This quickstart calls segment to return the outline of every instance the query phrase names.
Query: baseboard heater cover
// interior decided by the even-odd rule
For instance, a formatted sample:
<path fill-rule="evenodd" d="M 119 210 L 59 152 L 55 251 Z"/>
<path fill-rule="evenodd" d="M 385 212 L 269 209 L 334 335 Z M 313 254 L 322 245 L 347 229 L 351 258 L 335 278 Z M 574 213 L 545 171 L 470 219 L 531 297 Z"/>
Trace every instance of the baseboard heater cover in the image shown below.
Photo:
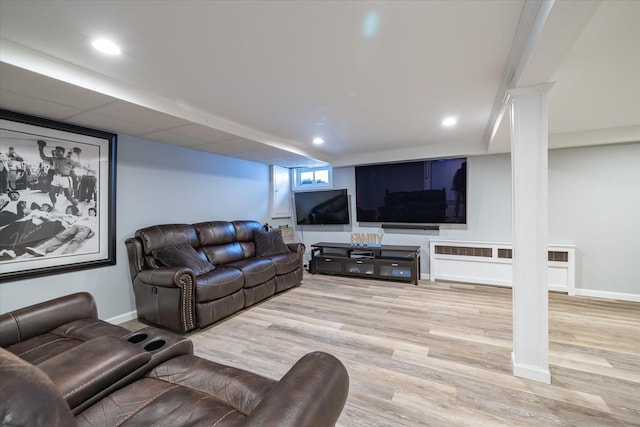
<path fill-rule="evenodd" d="M 444 241 L 432 239 L 429 244 L 430 248 L 429 261 L 430 268 L 429 272 L 430 280 L 446 280 L 511 287 L 513 278 L 512 261 L 513 250 L 511 243 L 497 242 Z M 566 292 L 570 295 L 575 295 L 575 245 L 548 245 L 548 273 L 550 290 Z"/>
<path fill-rule="evenodd" d="M 424 230 L 439 231 L 439 225 L 427 225 L 407 224 L 383 224 L 380 226 L 384 229 L 399 229 L 420 230 Z"/>

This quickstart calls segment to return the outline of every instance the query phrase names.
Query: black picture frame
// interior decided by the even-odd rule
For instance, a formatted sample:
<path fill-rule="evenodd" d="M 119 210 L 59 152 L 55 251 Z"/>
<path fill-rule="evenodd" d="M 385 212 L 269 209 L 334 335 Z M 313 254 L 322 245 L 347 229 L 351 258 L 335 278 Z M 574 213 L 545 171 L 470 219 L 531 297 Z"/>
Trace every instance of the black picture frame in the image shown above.
<path fill-rule="evenodd" d="M 116 227 L 116 158 L 117 134 L 11 111 L 0 109 L 0 283 L 113 265 L 116 261 L 115 231 Z"/>

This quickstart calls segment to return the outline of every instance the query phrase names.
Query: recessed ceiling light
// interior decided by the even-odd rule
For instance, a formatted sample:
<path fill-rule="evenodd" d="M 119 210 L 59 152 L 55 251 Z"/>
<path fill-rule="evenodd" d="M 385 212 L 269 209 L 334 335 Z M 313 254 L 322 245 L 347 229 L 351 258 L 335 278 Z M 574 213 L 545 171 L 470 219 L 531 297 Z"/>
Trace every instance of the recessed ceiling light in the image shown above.
<path fill-rule="evenodd" d="M 92 46 L 99 51 L 106 54 L 111 55 L 120 55 L 121 51 L 120 47 L 112 41 L 107 39 L 97 39 L 92 42 Z"/>
<path fill-rule="evenodd" d="M 442 122 L 442 126 L 447 127 L 449 127 L 454 126 L 457 122 L 457 118 L 452 116 L 445 118 Z"/>
<path fill-rule="evenodd" d="M 317 137 L 313 139 L 312 142 L 317 145 L 322 144 L 325 142 L 323 138 Z"/>

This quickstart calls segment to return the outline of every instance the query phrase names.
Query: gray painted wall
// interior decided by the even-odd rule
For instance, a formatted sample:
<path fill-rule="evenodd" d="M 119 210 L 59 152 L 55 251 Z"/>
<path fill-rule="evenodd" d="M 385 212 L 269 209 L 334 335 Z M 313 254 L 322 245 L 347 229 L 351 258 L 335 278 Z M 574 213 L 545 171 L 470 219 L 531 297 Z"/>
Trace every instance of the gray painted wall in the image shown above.
<path fill-rule="evenodd" d="M 549 236 L 553 242 L 566 242 L 576 245 L 576 288 L 640 295 L 640 143 L 626 144 L 551 151 L 549 157 Z"/>
<path fill-rule="evenodd" d="M 0 284 L 0 313 L 76 291 L 89 291 L 97 298 L 100 318 L 110 318 L 131 312 L 135 307 L 128 270 L 124 240 L 137 229 L 151 224 L 213 220 L 253 219 L 274 224 L 287 222 L 268 219 L 270 198 L 269 169 L 266 165 L 186 149 L 121 135 L 118 144 L 117 184 L 117 266 Z M 582 289 L 640 295 L 640 143 L 550 151 L 549 158 L 550 243 L 577 245 L 576 287 Z M 511 242 L 511 183 L 509 154 L 469 158 L 469 222 L 466 227 L 452 225 L 435 232 L 386 231 L 383 243 L 417 245 L 423 248 L 422 271 L 428 273 L 428 244 L 430 239 Z M 297 229 L 297 237 L 308 245 L 321 241 L 349 242 L 349 231 L 378 232 L 378 227 L 360 227 L 356 224 L 352 227 L 330 227 Z M 353 167 L 334 169 L 334 187 L 347 188 L 351 198 L 351 211 L 355 212 Z"/>
<path fill-rule="evenodd" d="M 588 290 L 635 295 L 640 296 L 640 143 L 554 150 L 549 151 L 549 243 L 554 244 L 576 244 L 576 288 Z M 429 274 L 428 255 L 429 239 L 474 241 L 511 242 L 511 163 L 509 154 L 468 158 L 468 222 L 467 226 L 442 225 L 440 231 L 422 231 L 384 230 L 383 244 L 418 245 L 422 247 L 421 269 L 423 274 Z M 351 199 L 352 226 L 312 227 L 297 228 L 298 236 L 308 245 L 322 241 L 349 242 L 349 232 L 376 233 L 383 230 L 376 225 L 362 226 L 355 222 L 355 184 L 353 167 L 334 168 L 334 188 L 347 188 Z"/>
<path fill-rule="evenodd" d="M 264 223 L 268 218 L 269 198 L 269 169 L 267 165 L 196 151 L 127 136 L 121 134 L 118 138 L 117 183 L 117 213 L 116 250 L 117 264 L 114 266 L 0 284 L 0 313 L 78 291 L 87 291 L 93 294 L 97 301 L 100 317 L 107 319 L 134 311 L 135 306 L 124 241 L 139 228 L 159 223 L 189 223 L 210 220 L 254 219 Z"/>

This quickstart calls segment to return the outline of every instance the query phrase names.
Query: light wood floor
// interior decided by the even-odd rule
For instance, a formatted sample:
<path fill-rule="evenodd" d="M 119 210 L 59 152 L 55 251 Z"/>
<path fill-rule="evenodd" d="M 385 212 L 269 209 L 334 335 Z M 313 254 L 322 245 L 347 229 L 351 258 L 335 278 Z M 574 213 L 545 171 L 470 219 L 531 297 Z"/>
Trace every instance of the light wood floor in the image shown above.
<path fill-rule="evenodd" d="M 525 426 L 640 426 L 640 304 L 550 293 L 549 304 L 551 386 L 512 376 L 511 364 L 512 338 L 511 289 L 497 287 L 422 281 L 418 285 L 318 275 L 306 275 L 303 284 L 204 330 L 189 334 L 199 356 L 279 379 L 298 358 L 311 351 L 320 350 L 333 354 L 345 364 L 350 376 L 350 393 L 338 426 L 483 426 L 492 425 Z M 132 328 L 144 327 L 138 321 L 123 325 Z"/>

